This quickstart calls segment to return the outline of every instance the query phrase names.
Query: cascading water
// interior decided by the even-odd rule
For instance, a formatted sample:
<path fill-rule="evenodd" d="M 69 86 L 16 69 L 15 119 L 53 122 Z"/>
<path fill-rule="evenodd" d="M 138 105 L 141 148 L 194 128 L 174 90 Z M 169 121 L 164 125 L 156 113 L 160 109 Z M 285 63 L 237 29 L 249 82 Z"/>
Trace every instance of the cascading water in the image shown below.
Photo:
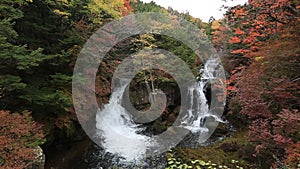
<path fill-rule="evenodd" d="M 189 88 L 188 93 L 189 107 L 187 110 L 187 114 L 183 117 L 182 121 L 181 126 L 188 129 L 189 130 L 193 133 L 197 133 L 200 132 L 204 135 L 209 129 L 205 127 L 204 126 L 205 120 L 210 117 L 219 122 L 224 122 L 216 115 L 212 114 L 212 113 L 209 108 L 208 101 L 205 95 L 205 91 L 207 90 L 207 87 L 212 79 L 214 79 L 220 76 L 218 76 L 217 67 L 219 66 L 219 62 L 213 59 L 209 59 L 211 60 L 207 60 L 206 64 L 205 64 L 203 69 L 200 69 L 201 78 L 200 79 L 195 85 Z"/>
<path fill-rule="evenodd" d="M 125 108 L 121 104 L 122 97 L 127 85 L 130 83 L 126 82 L 122 82 L 124 83 L 121 88 L 116 89 L 112 94 L 110 100 L 109 104 L 105 105 L 103 111 L 98 111 L 96 117 L 96 122 L 97 120 L 96 126 L 98 130 L 98 135 L 102 135 L 100 136 L 105 139 L 102 144 L 106 151 L 110 153 L 119 155 L 129 161 L 137 160 L 145 154 L 147 147 L 151 145 L 150 138 L 146 136 L 137 133 L 143 130 L 143 128 L 141 128 L 134 122 L 131 114 L 127 112 Z M 122 140 L 122 137 L 128 138 Z"/>
<path fill-rule="evenodd" d="M 102 145 L 106 152 L 119 156 L 125 159 L 127 162 L 140 160 L 144 158 L 148 148 L 152 146 L 158 146 L 156 140 L 150 137 L 143 135 L 142 132 L 144 128 L 134 122 L 132 115 L 122 106 L 122 97 L 127 86 L 130 82 L 130 79 L 122 79 L 122 83 L 121 87 L 115 89 L 112 94 L 109 102 L 102 110 L 97 112 L 96 120 L 97 134 L 103 139 Z M 189 88 L 187 95 L 190 104 L 188 106 L 185 117 L 183 116 L 178 127 L 184 128 L 189 130 L 193 133 L 204 135 L 210 130 L 208 125 L 204 125 L 207 118 L 211 118 L 215 121 L 222 121 L 219 117 L 211 112 L 204 92 L 210 82 L 210 80 L 219 77 L 217 66 L 219 66 L 219 62 L 214 59 L 209 59 L 205 64 L 203 69 L 200 70 L 201 78 L 195 85 Z"/>

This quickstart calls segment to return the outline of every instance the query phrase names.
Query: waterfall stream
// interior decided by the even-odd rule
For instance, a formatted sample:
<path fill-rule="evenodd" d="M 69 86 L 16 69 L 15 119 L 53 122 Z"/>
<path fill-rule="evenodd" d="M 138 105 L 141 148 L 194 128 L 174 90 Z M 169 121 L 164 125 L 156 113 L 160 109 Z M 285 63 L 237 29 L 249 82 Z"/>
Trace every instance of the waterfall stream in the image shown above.
<path fill-rule="evenodd" d="M 103 140 L 102 145 L 105 152 L 118 156 L 125 162 L 129 162 L 138 161 L 144 159 L 147 151 L 150 147 L 158 147 L 158 142 L 152 137 L 143 135 L 144 128 L 143 125 L 137 124 L 132 116 L 122 105 L 122 99 L 125 91 L 131 80 L 125 78 L 121 79 L 122 87 L 115 88 L 111 95 L 109 103 L 104 106 L 102 110 L 98 110 L 96 117 L 96 121 L 97 135 Z M 219 116 L 211 112 L 209 104 L 205 95 L 207 87 L 213 78 L 218 78 L 218 68 L 219 62 L 213 59 L 209 59 L 200 71 L 201 77 L 197 83 L 188 88 L 186 97 L 189 103 L 187 106 L 185 115 L 177 118 L 181 118 L 180 123 L 177 127 L 186 129 L 195 134 L 200 134 L 198 142 L 201 143 L 200 135 L 206 135 L 210 129 L 210 125 L 206 121 L 223 122 Z"/>
<path fill-rule="evenodd" d="M 121 99 L 124 92 L 126 88 L 126 84 L 121 88 L 115 90 L 112 94 L 109 104 L 105 105 L 103 110 L 97 112 L 96 118 L 97 122 L 96 126 L 99 130 L 99 134 L 104 138 L 103 146 L 107 152 L 109 152 L 113 154 L 117 154 L 125 158 L 126 160 L 131 161 L 137 159 L 145 154 L 147 147 L 151 145 L 150 137 L 145 136 L 137 133 L 143 130 L 143 128 L 140 128 L 139 125 L 135 124 L 131 115 L 121 104 Z M 128 139 L 120 139 L 125 136 Z"/>
<path fill-rule="evenodd" d="M 182 127 L 186 128 L 192 132 L 192 133 L 196 133 L 205 134 L 208 132 L 209 128 L 205 127 L 205 121 L 209 118 L 211 118 L 219 122 L 224 122 L 221 118 L 211 112 L 205 93 L 207 90 L 207 86 L 209 85 L 210 81 L 218 77 L 220 77 L 216 74 L 221 72 L 216 72 L 219 62 L 213 59 L 209 59 L 205 64 L 203 69 L 200 69 L 201 78 L 200 79 L 195 85 L 189 88 L 188 93 L 188 99 L 189 105 L 187 110 L 187 114 L 183 117 L 182 122 Z"/>

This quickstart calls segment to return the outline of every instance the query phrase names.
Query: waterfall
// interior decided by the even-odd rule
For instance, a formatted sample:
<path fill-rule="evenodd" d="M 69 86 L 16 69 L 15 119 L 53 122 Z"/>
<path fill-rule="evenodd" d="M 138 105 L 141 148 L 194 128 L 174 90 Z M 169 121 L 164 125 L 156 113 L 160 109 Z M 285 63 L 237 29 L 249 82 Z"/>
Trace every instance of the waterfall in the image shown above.
<path fill-rule="evenodd" d="M 97 129 L 99 129 L 97 134 L 101 136 L 104 140 L 102 144 L 106 151 L 110 153 L 119 155 L 129 161 L 132 161 L 141 158 L 146 152 L 148 146 L 151 146 L 150 139 L 149 137 L 142 135 L 137 133 L 143 130 L 143 128 L 141 128 L 134 122 L 132 117 L 121 104 L 121 99 L 125 90 L 127 85 L 125 85 L 117 89 L 112 93 L 109 104 L 105 105 L 102 111 L 98 110 L 96 117 L 96 125 Z M 121 139 L 125 137 L 127 139 Z"/>
<path fill-rule="evenodd" d="M 97 135 L 103 139 L 102 145 L 106 152 L 112 153 L 124 158 L 127 161 L 137 161 L 143 159 L 149 147 L 158 146 L 156 140 L 150 137 L 143 135 L 142 132 L 144 128 L 134 122 L 132 115 L 121 105 L 122 97 L 126 88 L 130 82 L 128 79 L 123 79 L 121 87 L 115 89 L 112 93 L 109 103 L 104 106 L 102 110 L 98 110 L 96 117 L 96 127 L 98 130 Z M 219 66 L 219 62 L 214 59 L 209 59 L 205 64 L 203 69 L 200 70 L 201 76 L 199 81 L 188 89 L 187 96 L 189 104 L 185 114 L 180 121 L 179 127 L 181 127 L 189 130 L 193 133 L 207 134 L 209 130 L 209 125 L 204 125 L 208 118 L 212 119 L 215 121 L 222 121 L 219 117 L 211 112 L 204 93 L 211 80 L 218 77 L 217 67 Z"/>
<path fill-rule="evenodd" d="M 183 117 L 181 124 L 181 126 L 188 129 L 193 133 L 201 132 L 203 133 L 208 132 L 209 128 L 204 127 L 205 120 L 210 117 L 219 122 L 223 122 L 219 117 L 211 113 L 210 109 L 209 108 L 208 101 L 206 97 L 204 92 L 207 90 L 207 86 L 209 85 L 210 81 L 218 77 L 218 72 L 219 74 L 217 67 L 219 66 L 219 62 L 213 59 L 208 59 L 204 66 L 199 72 L 201 75 L 200 81 L 198 81 L 195 85 L 190 87 L 188 91 L 188 96 L 189 106 L 187 110 L 187 114 Z"/>

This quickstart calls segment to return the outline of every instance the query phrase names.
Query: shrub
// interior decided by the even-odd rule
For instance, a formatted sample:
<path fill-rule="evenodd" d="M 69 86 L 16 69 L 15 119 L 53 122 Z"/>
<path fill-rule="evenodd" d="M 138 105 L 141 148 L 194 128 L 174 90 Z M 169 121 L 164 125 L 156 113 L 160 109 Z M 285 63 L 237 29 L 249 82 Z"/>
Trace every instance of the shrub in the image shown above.
<path fill-rule="evenodd" d="M 43 143 L 44 141 L 44 136 L 41 129 L 42 125 L 32 121 L 29 111 L 25 111 L 21 114 L 17 113 L 9 113 L 11 112 L 1 110 L 0 113 L 0 168 L 7 169 L 9 168 L 20 169 L 26 168 L 34 159 L 36 155 L 33 150 L 33 148 Z"/>

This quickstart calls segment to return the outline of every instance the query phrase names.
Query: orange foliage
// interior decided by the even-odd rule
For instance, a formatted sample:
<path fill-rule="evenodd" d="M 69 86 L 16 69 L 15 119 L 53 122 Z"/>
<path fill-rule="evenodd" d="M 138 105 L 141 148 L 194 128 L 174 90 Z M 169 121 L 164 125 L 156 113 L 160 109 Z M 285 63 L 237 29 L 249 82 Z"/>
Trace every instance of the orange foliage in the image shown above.
<path fill-rule="evenodd" d="M 248 5 L 242 6 L 238 6 L 231 8 L 227 16 L 229 26 L 234 30 L 234 34 L 229 41 L 229 44 L 234 44 L 242 42 L 243 45 L 240 46 L 239 49 L 235 48 L 231 53 L 232 54 L 245 55 L 245 57 L 249 58 L 249 52 L 259 50 L 258 46 L 250 48 L 259 41 L 264 41 L 278 32 L 282 31 L 281 29 L 285 24 L 297 21 L 300 17 L 300 11 L 297 7 L 300 3 L 300 1 L 294 0 L 267 0 L 269 1 L 261 0 L 249 0 Z M 252 48 L 249 50 L 239 50 L 242 49 L 247 49 Z"/>
<path fill-rule="evenodd" d="M 297 72 L 300 61 L 299 55 L 300 53 L 300 47 L 298 43 L 294 43 L 300 40 L 298 34 L 295 30 L 299 30 L 300 25 L 297 23 L 292 23 L 288 26 L 290 35 L 287 39 L 285 30 L 279 34 L 277 39 L 270 40 L 260 44 L 257 46 L 260 50 L 256 52 L 250 52 L 249 56 L 256 59 L 251 62 L 249 66 L 235 79 L 238 93 L 237 97 L 240 102 L 242 109 L 240 113 L 246 115 L 251 121 L 249 128 L 249 136 L 250 140 L 257 145 L 257 153 L 261 153 L 263 151 L 271 152 L 281 159 L 285 157 L 284 151 L 288 156 L 287 162 L 292 163 L 299 154 L 294 150 L 287 148 L 292 144 L 298 144 L 294 140 L 299 138 L 300 116 L 298 109 L 300 104 L 300 93 L 298 92 L 300 89 L 300 80 L 295 80 L 298 76 Z"/>
<path fill-rule="evenodd" d="M 245 54 L 249 52 L 251 50 L 241 49 L 236 49 L 238 50 L 234 50 L 229 53 L 233 54 Z"/>
<path fill-rule="evenodd" d="M 124 5 L 125 9 L 122 10 L 122 15 L 125 16 L 131 13 L 132 13 L 133 10 L 131 6 L 130 5 L 130 1 L 128 0 L 122 0 L 124 1 Z"/>
<path fill-rule="evenodd" d="M 226 26 L 222 25 L 214 32 L 213 38 L 212 36 L 212 41 L 215 47 L 220 50 L 220 49 L 224 50 L 226 48 L 224 44 L 224 42 L 228 42 L 230 38 L 230 34 L 229 33 L 230 31 Z"/>
<path fill-rule="evenodd" d="M 243 31 L 239 28 L 238 27 L 235 31 L 235 34 L 238 35 L 245 35 L 245 32 Z"/>
<path fill-rule="evenodd" d="M 242 40 L 238 37 L 235 36 L 233 37 L 229 40 L 229 44 L 238 43 L 242 42 L 240 41 Z"/>
<path fill-rule="evenodd" d="M 286 160 L 285 161 L 286 164 L 288 164 L 292 165 L 296 167 L 298 165 L 300 157 L 300 141 L 299 141 L 295 143 L 290 145 L 286 148 L 286 151 L 288 155 Z"/>
<path fill-rule="evenodd" d="M 17 113 L 10 113 L 6 111 L 1 110 L 0 113 L 0 167 L 4 169 L 22 169 L 27 167 L 34 159 L 36 155 L 33 150 L 34 147 L 37 146 L 43 142 L 43 136 L 41 128 L 42 126 L 39 124 L 31 121 L 31 118 L 26 111 L 22 115 Z"/>
<path fill-rule="evenodd" d="M 237 9 L 235 12 L 235 14 L 237 17 L 245 15 L 245 12 L 243 8 L 239 8 L 241 9 Z"/>
<path fill-rule="evenodd" d="M 219 28 L 213 38 L 213 43 L 220 47 L 228 46 L 229 51 L 225 54 L 232 57 L 225 57 L 226 63 L 225 67 L 232 63 L 235 67 L 229 68 L 230 77 L 227 81 L 229 97 L 233 100 L 237 100 L 241 109 L 240 114 L 246 116 L 245 121 L 249 122 L 249 138 L 256 147 L 257 154 L 263 155 L 266 152 L 269 156 L 273 154 L 282 160 L 286 159 L 286 163 L 292 167 L 296 167 L 295 161 L 299 159 L 299 151 L 294 149 L 299 149 L 299 125 L 300 85 L 299 75 L 300 53 L 300 36 L 299 32 L 300 28 L 300 13 L 299 9 L 300 1 L 292 0 L 249 0 L 249 5 L 232 7 L 226 17 L 226 23 Z M 270 164 L 275 160 L 269 159 L 263 162 Z M 220 28 L 233 29 L 229 33 Z M 229 108 L 233 110 L 234 106 Z"/>

